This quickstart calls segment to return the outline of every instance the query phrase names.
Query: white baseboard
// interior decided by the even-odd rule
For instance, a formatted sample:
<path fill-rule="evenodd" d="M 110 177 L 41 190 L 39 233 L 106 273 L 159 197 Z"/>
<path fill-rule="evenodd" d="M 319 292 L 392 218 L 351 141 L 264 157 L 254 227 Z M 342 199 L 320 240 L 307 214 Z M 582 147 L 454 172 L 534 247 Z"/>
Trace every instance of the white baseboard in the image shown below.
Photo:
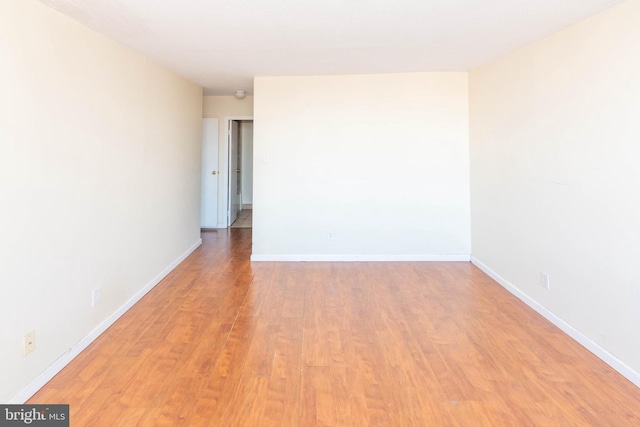
<path fill-rule="evenodd" d="M 260 262 L 266 261 L 287 262 L 389 262 L 412 261 L 445 261 L 449 262 L 456 261 L 470 262 L 470 255 L 465 254 L 461 255 L 424 255 L 420 254 L 414 255 L 335 255 L 323 254 L 317 255 L 313 254 L 301 255 L 260 255 L 252 254 L 251 261 Z"/>
<path fill-rule="evenodd" d="M 471 262 L 515 296 L 544 317 L 584 347 L 632 382 L 640 388 L 640 373 L 630 367 L 579 331 L 518 288 L 500 276 L 480 260 L 471 256 Z"/>
<path fill-rule="evenodd" d="M 69 349 L 42 373 L 32 381 L 8 402 L 10 404 L 23 404 L 67 365 L 125 313 L 174 269 L 196 249 L 202 244 L 202 239 L 200 239 L 188 249 L 153 279 L 87 335 Z"/>
<path fill-rule="evenodd" d="M 227 227 L 226 225 L 222 224 L 218 224 L 214 226 L 201 226 L 200 229 L 202 231 L 211 231 L 221 229 L 226 229 Z"/>
<path fill-rule="evenodd" d="M 227 228 L 227 227 L 226 223 L 218 223 L 214 225 L 201 225 L 200 228 L 202 230 L 206 230 L 223 229 Z"/>

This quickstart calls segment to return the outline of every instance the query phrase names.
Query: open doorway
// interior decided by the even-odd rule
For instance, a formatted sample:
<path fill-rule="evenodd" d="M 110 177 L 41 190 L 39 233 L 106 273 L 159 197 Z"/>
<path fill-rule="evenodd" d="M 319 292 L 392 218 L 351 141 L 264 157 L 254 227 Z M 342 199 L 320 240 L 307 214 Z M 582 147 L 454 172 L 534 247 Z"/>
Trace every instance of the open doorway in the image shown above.
<path fill-rule="evenodd" d="M 253 120 L 244 119 L 240 120 L 233 119 L 228 121 L 229 151 L 229 173 L 228 223 L 231 228 L 252 228 L 253 177 Z"/>

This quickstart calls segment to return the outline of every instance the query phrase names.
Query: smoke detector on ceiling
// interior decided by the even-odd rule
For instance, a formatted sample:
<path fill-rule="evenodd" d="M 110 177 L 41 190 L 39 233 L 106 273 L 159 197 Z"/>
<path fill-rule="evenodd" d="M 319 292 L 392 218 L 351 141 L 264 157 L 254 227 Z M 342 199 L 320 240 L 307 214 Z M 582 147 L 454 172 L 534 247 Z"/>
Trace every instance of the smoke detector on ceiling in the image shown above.
<path fill-rule="evenodd" d="M 235 96 L 237 99 L 241 99 L 245 98 L 246 94 L 247 93 L 243 90 L 238 90 L 235 92 Z"/>

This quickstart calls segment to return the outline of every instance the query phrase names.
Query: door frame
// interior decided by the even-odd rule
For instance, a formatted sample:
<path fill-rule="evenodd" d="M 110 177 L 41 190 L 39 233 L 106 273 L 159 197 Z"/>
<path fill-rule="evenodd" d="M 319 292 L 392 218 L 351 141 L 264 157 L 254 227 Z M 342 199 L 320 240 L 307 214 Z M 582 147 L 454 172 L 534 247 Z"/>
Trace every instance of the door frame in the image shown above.
<path fill-rule="evenodd" d="M 229 201 L 231 181 L 231 171 L 229 166 L 231 161 L 230 156 L 231 152 L 230 147 L 231 143 L 230 138 L 230 121 L 254 120 L 253 116 L 230 116 L 228 117 L 224 117 L 224 139 L 227 143 L 219 144 L 223 147 L 224 151 L 220 157 L 222 159 L 227 159 L 224 163 L 225 170 L 223 175 L 226 181 L 222 187 L 225 191 L 219 192 L 219 201 L 224 207 L 224 220 L 227 228 L 230 227 L 229 220 L 230 208 Z"/>

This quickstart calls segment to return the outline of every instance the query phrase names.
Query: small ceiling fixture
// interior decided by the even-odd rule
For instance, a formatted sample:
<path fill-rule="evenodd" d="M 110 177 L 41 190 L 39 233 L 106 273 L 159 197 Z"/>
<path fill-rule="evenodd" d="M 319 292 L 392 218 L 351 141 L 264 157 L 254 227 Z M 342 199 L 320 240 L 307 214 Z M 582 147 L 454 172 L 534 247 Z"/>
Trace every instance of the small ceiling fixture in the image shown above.
<path fill-rule="evenodd" d="M 245 98 L 246 94 L 247 93 L 243 90 L 236 90 L 235 95 L 235 96 L 237 99 L 241 99 Z"/>

